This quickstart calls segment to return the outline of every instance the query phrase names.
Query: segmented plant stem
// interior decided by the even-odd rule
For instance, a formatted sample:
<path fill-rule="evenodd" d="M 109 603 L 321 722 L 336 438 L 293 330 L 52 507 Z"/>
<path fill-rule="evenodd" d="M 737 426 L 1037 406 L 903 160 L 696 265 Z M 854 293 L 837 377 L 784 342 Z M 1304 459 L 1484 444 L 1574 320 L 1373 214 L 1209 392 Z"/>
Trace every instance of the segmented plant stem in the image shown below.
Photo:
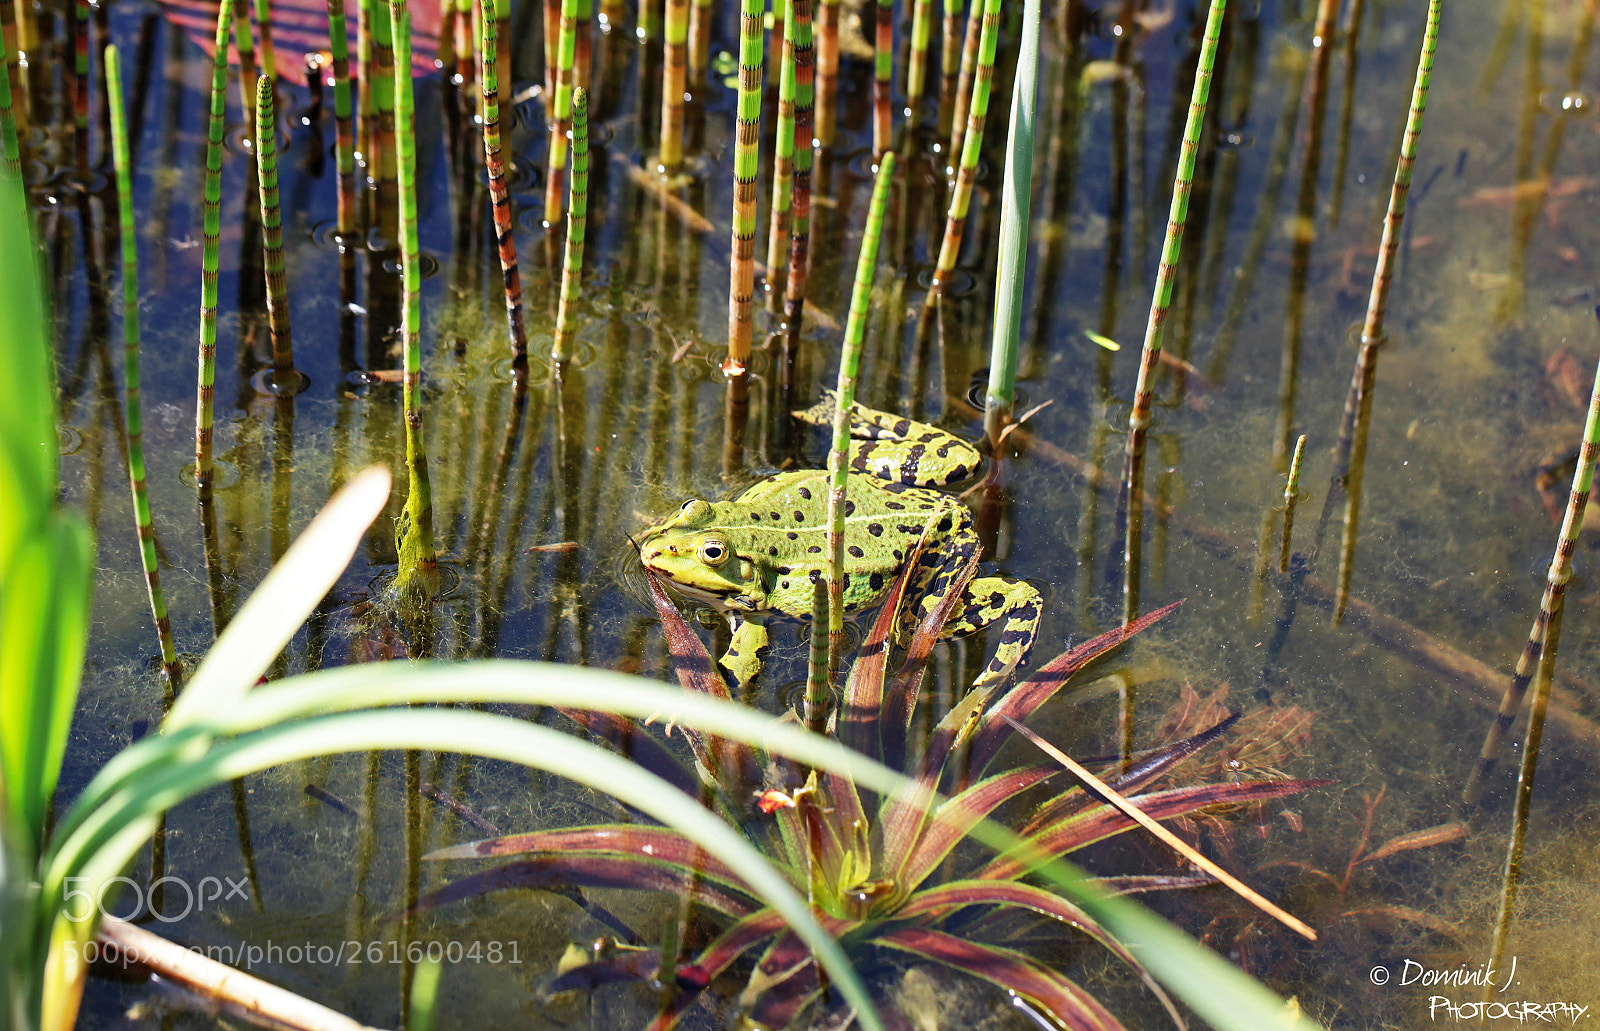
<path fill-rule="evenodd" d="M 1431 79 L 1441 11 L 1441 0 L 1431 0 L 1403 139 L 1384 222 L 1383 233 L 1361 336 L 1356 366 L 1345 406 L 1335 468 L 1336 482 L 1345 483 L 1345 522 L 1333 618 L 1338 626 L 1347 606 L 1359 525 L 1366 446 L 1379 352 L 1384 341 L 1383 326 L 1394 261 L 1398 246 Z"/>
<path fill-rule="evenodd" d="M 5 80 L 0 97 L 0 146 L 4 146 L 3 160 L 20 162 L 20 153 L 16 144 L 19 122 L 25 123 L 25 110 L 22 100 L 22 84 L 15 4 L 0 2 L 0 52 L 3 52 Z"/>
<path fill-rule="evenodd" d="M 959 54 L 961 43 L 961 0 L 943 0 L 943 13 L 941 37 L 941 68 L 940 107 L 938 131 L 942 137 L 950 134 L 956 89 L 956 79 L 960 61 Z M 954 155 L 947 155 L 946 165 Z"/>
<path fill-rule="evenodd" d="M 280 202 L 276 168 L 275 139 L 274 82 L 271 76 L 261 75 L 257 85 L 257 149 L 264 263 L 269 327 L 273 358 L 273 382 L 276 390 L 292 392 L 295 384 L 290 319 L 286 293 L 286 273 L 283 251 Z"/>
<path fill-rule="evenodd" d="M 981 30 L 970 104 L 966 107 L 968 124 L 963 137 L 963 149 L 956 184 L 951 196 L 944 234 L 929 295 L 930 299 L 941 291 L 945 280 L 954 269 L 958 258 L 976 176 L 991 88 L 1001 6 L 1000 0 L 985 0 L 981 20 Z M 975 14 L 978 0 L 973 0 Z"/>
<path fill-rule="evenodd" d="M 708 66 L 711 25 L 715 15 L 712 0 L 692 0 L 690 15 L 688 42 L 688 61 L 689 67 L 697 83 L 701 81 Z"/>
<path fill-rule="evenodd" d="M 270 0 L 255 0 L 254 7 L 260 43 L 259 48 L 262 73 L 276 81 L 275 51 L 273 41 Z"/>
<path fill-rule="evenodd" d="M 482 20 L 482 10 L 470 0 L 453 0 L 452 7 L 456 14 L 454 34 L 456 73 L 463 87 L 470 86 L 474 73 L 474 61 L 482 31 L 481 26 L 474 23 Z"/>
<path fill-rule="evenodd" d="M 554 95 L 551 99 L 548 156 L 544 219 L 547 225 L 554 226 L 561 217 L 568 152 L 567 135 L 570 129 L 576 36 L 577 8 L 576 0 L 561 0 L 561 14 Z"/>
<path fill-rule="evenodd" d="M 140 372 L 140 333 L 138 307 L 137 238 L 131 184 L 130 154 L 118 53 L 114 46 L 106 47 L 106 82 L 109 99 L 113 154 L 116 176 L 122 256 L 125 411 L 128 469 L 147 590 L 160 647 L 162 665 L 171 690 L 176 691 L 182 680 L 160 579 L 143 454 Z"/>
<path fill-rule="evenodd" d="M 893 51 L 893 0 L 878 0 L 874 5 L 875 14 L 873 99 L 874 103 L 874 155 L 881 156 L 892 147 L 892 83 Z"/>
<path fill-rule="evenodd" d="M 895 162 L 892 151 L 880 159 L 852 291 L 837 382 L 837 406 L 834 414 L 832 445 L 828 456 L 829 496 L 827 532 L 828 560 L 825 572 L 829 599 L 828 684 L 835 682 L 844 643 L 843 608 L 845 529 L 849 434 L 848 417 L 852 406 L 871 302 L 879 243 Z"/>
<path fill-rule="evenodd" d="M 390 0 L 389 9 L 394 41 L 392 80 L 395 102 L 396 170 L 400 204 L 399 220 L 404 298 L 402 322 L 403 368 L 403 398 L 409 491 L 397 536 L 399 564 L 396 581 L 397 593 L 412 602 L 427 602 L 436 594 L 438 572 L 434 538 L 430 483 L 425 444 L 421 386 L 420 299 L 421 278 L 417 207 L 414 102 L 411 69 L 411 23 L 406 0 Z"/>
<path fill-rule="evenodd" d="M 797 84 L 794 26 L 791 18 L 785 22 L 779 80 L 779 101 L 774 158 L 772 167 L 773 185 L 767 256 L 769 306 L 776 310 L 785 292 L 785 255 L 789 245 L 796 138 L 796 112 L 795 107 Z"/>
<path fill-rule="evenodd" d="M 213 484 L 213 412 L 217 331 L 221 191 L 221 175 L 225 122 L 225 102 L 230 19 L 228 3 L 221 3 L 218 8 L 209 114 L 204 199 L 202 266 L 202 295 L 200 316 L 196 421 L 196 457 L 195 480 L 202 502 L 209 500 Z"/>
<path fill-rule="evenodd" d="M 968 126 L 969 112 L 973 96 L 973 78 L 976 73 L 980 50 L 981 28 L 985 18 L 983 0 L 970 0 L 955 89 L 954 105 L 950 128 L 951 136 L 947 159 L 949 172 L 957 171 L 964 153 L 964 141 Z"/>
<path fill-rule="evenodd" d="M 660 169 L 667 174 L 675 174 L 681 166 L 683 158 L 684 102 L 687 78 L 690 0 L 666 0 L 665 37 L 660 139 Z"/>
<path fill-rule="evenodd" d="M 1287 573 L 1292 544 L 1292 535 L 1299 490 L 1299 481 L 1304 451 L 1307 437 L 1302 433 L 1297 440 L 1284 490 L 1284 507 L 1279 559 L 1279 573 Z"/>
<path fill-rule="evenodd" d="M 580 86 L 574 91 L 573 112 L 573 148 L 569 224 L 563 263 L 563 275 L 558 312 L 553 359 L 558 362 L 566 360 L 573 329 L 572 313 L 580 292 L 586 229 L 589 159 L 588 128 L 588 90 Z"/>
<path fill-rule="evenodd" d="M 757 227 L 757 182 L 762 73 L 763 69 L 762 0 L 741 0 L 739 70 L 736 143 L 734 160 L 735 190 L 732 224 L 729 330 L 729 355 L 724 371 L 731 375 L 743 375 L 751 352 L 754 281 L 754 252 Z"/>
<path fill-rule="evenodd" d="M 326 0 L 332 56 L 332 71 L 335 102 L 337 197 L 337 228 L 342 247 L 350 246 L 356 223 L 354 177 L 354 137 L 352 101 L 350 87 L 348 41 L 344 0 Z"/>
<path fill-rule="evenodd" d="M 906 82 L 906 101 L 911 123 L 915 125 L 917 108 L 926 87 L 927 60 L 931 36 L 931 0 L 915 0 L 913 6 L 912 35 Z"/>
<path fill-rule="evenodd" d="M 485 162 L 488 179 L 499 258 L 502 272 L 512 358 L 514 365 L 524 365 L 527 359 L 527 339 L 523 309 L 519 265 L 501 142 L 498 91 L 498 35 L 495 0 L 482 0 L 481 37 L 482 66 L 480 75 L 483 101 Z"/>
<path fill-rule="evenodd" d="M 1516 902 L 1527 823 L 1559 637 L 1565 590 L 1571 575 L 1571 561 L 1593 483 L 1596 461 L 1600 454 L 1600 365 L 1596 368 L 1578 461 L 1556 547 L 1549 566 L 1539 609 L 1494 723 L 1490 727 L 1478 762 L 1463 794 L 1468 807 L 1478 802 L 1486 777 L 1492 770 L 1531 679 L 1534 684 L 1520 770 L 1498 916 L 1491 954 L 1496 963 L 1503 957 Z"/>
<path fill-rule="evenodd" d="M 839 27 L 841 0 L 822 0 L 818 20 L 818 33 L 816 41 L 816 118 L 815 133 L 818 144 L 824 147 L 831 147 L 835 139 L 837 85 L 839 62 Z"/>
<path fill-rule="evenodd" d="M 1159 264 L 1135 388 L 1134 404 L 1129 420 L 1124 481 L 1131 510 L 1142 505 L 1142 463 L 1146 432 L 1149 425 L 1154 373 L 1160 357 L 1164 326 L 1169 310 L 1186 220 L 1195 164 L 1226 0 L 1211 0 L 1176 171 L 1161 259 Z"/>
<path fill-rule="evenodd" d="M 256 107 L 255 86 L 257 75 L 257 65 L 248 0 L 232 0 L 234 42 L 239 60 L 239 83 L 240 103 L 245 117 L 247 145 L 254 145 Z"/>
<path fill-rule="evenodd" d="M 380 199 L 388 201 L 397 182 L 396 97 L 398 77 L 396 55 L 398 28 L 393 22 L 390 6 L 380 0 L 363 0 L 364 5 L 369 2 L 365 27 L 370 35 L 371 65 L 366 77 L 370 79 L 370 109 L 373 114 L 373 131 L 369 140 L 373 153 L 368 156 L 369 176 L 378 183 Z M 411 47 L 408 38 L 404 43 L 408 55 Z M 405 86 L 410 87 L 409 67 Z"/>
<path fill-rule="evenodd" d="M 806 289 L 810 234 L 814 127 L 814 56 L 812 19 L 813 7 L 812 0 L 790 0 L 790 23 L 794 37 L 795 104 L 795 146 L 792 206 L 785 305 L 785 323 L 791 340 L 797 339 L 801 324 Z"/>

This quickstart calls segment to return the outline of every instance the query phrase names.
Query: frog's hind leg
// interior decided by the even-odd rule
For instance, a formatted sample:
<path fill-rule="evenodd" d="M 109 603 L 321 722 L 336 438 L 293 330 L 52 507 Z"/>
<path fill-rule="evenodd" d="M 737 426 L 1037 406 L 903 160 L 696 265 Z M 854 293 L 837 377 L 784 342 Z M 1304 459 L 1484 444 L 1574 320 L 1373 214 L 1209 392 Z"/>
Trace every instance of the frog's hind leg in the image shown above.
<path fill-rule="evenodd" d="M 938 427 L 853 403 L 848 414 L 850 435 L 853 439 L 850 449 L 850 468 L 854 471 L 909 485 L 936 487 L 960 482 L 975 476 L 982 466 L 983 454 L 972 444 Z M 831 426 L 836 402 L 836 392 L 824 389 L 821 402 L 811 408 L 792 413 L 800 421 L 823 427 Z"/>
<path fill-rule="evenodd" d="M 1042 609 L 1042 599 L 1037 589 L 1024 581 L 998 576 L 989 576 L 974 579 L 963 593 L 961 606 L 946 624 L 942 636 L 947 637 L 960 636 L 1003 621 L 995 654 L 983 672 L 973 683 L 973 689 L 986 689 L 1003 682 L 1027 660 L 1036 637 Z"/>
<path fill-rule="evenodd" d="M 718 665 L 733 678 L 734 685 L 741 688 L 753 680 L 760 670 L 770 642 L 767 628 L 760 619 L 744 618 L 734 621 L 732 638 L 727 651 L 718 661 Z"/>

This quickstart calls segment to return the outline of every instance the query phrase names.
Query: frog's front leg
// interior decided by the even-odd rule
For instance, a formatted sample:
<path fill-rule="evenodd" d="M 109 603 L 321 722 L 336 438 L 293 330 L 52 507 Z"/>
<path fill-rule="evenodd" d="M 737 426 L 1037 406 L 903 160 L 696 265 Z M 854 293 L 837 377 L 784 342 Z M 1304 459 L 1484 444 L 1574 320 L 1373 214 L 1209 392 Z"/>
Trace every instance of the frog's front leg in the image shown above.
<path fill-rule="evenodd" d="M 770 642 L 768 631 L 761 617 L 730 617 L 733 630 L 732 638 L 725 654 L 719 660 L 719 665 L 733 679 L 734 685 L 741 688 L 753 680 L 760 670 Z"/>

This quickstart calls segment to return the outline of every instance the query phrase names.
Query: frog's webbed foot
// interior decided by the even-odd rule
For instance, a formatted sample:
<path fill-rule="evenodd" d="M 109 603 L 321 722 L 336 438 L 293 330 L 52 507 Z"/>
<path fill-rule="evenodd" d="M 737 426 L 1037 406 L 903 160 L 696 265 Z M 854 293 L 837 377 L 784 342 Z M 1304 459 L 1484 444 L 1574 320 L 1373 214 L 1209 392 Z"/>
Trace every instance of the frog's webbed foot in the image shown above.
<path fill-rule="evenodd" d="M 752 618 L 734 619 L 733 634 L 727 651 L 719 660 L 719 666 L 733 679 L 735 686 L 742 688 L 753 680 L 762 667 L 764 657 L 770 642 L 768 631 L 763 622 Z"/>
<path fill-rule="evenodd" d="M 998 576 L 989 576 L 972 580 L 963 596 L 963 605 L 947 623 L 942 636 L 951 637 L 969 633 L 1003 620 L 995 653 L 985 670 L 974 682 L 973 690 L 984 689 L 1003 682 L 1027 659 L 1035 640 L 1042 609 L 1042 599 L 1037 589 L 1026 582 Z"/>

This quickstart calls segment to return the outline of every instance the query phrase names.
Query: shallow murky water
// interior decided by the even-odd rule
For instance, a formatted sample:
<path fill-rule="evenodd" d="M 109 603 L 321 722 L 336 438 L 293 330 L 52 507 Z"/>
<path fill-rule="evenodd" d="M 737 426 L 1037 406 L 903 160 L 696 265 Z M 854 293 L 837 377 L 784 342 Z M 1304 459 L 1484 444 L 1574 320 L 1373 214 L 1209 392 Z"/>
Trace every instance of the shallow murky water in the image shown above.
<path fill-rule="evenodd" d="M 1470 838 L 1351 864 L 1353 851 L 1457 819 L 1457 798 L 1534 613 L 1557 530 L 1534 483 L 1575 450 L 1594 361 L 1600 138 L 1587 62 L 1592 13 L 1574 0 L 1447 7 L 1377 380 L 1349 613 L 1331 625 L 1342 509 L 1318 532 L 1355 351 L 1348 332 L 1364 311 L 1426 4 L 1372 1 L 1316 56 L 1311 5 L 1243 4 L 1230 14 L 1166 345 L 1189 372 L 1161 377 L 1147 482 L 1170 514 L 1147 519 L 1141 608 L 1186 598 L 1182 611 L 1147 634 L 1117 675 L 1137 690 L 1142 744 L 1160 739 L 1189 689 L 1236 707 L 1299 706 L 1315 714 L 1305 747 L 1243 749 L 1240 771 L 1336 779 L 1337 784 L 1199 831 L 1233 868 L 1323 931 L 1309 946 L 1211 890 L 1152 902 L 1332 1027 L 1449 1025 L 1477 989 L 1425 987 L 1415 972 L 1484 964 L 1504 849 L 1511 770 L 1496 772 L 1494 801 Z M 559 390 L 537 365 L 523 410 L 514 408 L 481 152 L 455 84 L 418 78 L 422 243 L 438 270 L 424 285 L 427 426 L 439 545 L 451 586 L 426 641 L 366 626 L 354 611 L 395 561 L 389 517 L 381 518 L 340 587 L 284 656 L 284 672 L 415 654 L 536 658 L 664 674 L 665 647 L 630 566 L 629 535 L 693 495 L 716 497 L 770 469 L 820 463 L 823 443 L 782 418 L 831 382 L 872 171 L 866 62 L 847 57 L 838 143 L 818 159 L 812 309 L 790 396 L 782 396 L 776 351 L 758 353 L 750 426 L 742 456 L 725 447 L 723 386 L 733 94 L 717 64 L 692 86 L 689 174 L 665 202 L 643 187 L 659 123 L 660 43 L 639 44 L 626 17 L 595 37 L 595 155 L 579 356 Z M 334 219 L 331 96 L 283 86 L 283 195 L 296 360 L 311 386 L 287 405 L 252 390 L 268 348 L 245 151 L 229 150 L 224 175 L 217 453 L 233 483 L 217 493 L 216 561 L 209 572 L 193 493 L 180 477 L 191 457 L 207 58 L 150 4 L 110 7 L 109 31 L 148 77 L 136 101 L 146 454 L 177 646 L 197 655 L 337 484 L 373 461 L 401 468 L 399 389 L 364 374 L 399 366 L 394 255 L 365 248 L 354 256 L 355 294 L 341 296 Z M 1115 43 L 1115 4 L 1059 28 L 1049 9 L 1021 387 L 1041 409 L 1011 443 L 988 559 L 1048 594 L 1038 660 L 1117 622 L 1123 606 L 1114 496 L 1085 485 L 1086 469 L 1117 470 L 1198 35 L 1192 4 L 1144 12 L 1132 44 Z M 249 894 L 165 927 L 185 942 L 262 948 L 256 971 L 378 1025 L 398 1022 L 402 967 L 382 944 L 368 962 L 317 962 L 267 946 L 397 943 L 385 917 L 447 873 L 407 870 L 406 827 L 420 828 L 419 851 L 478 835 L 441 808 L 406 796 L 407 777 L 435 784 L 507 832 L 611 817 L 609 803 L 502 764 L 448 757 L 350 756 L 266 775 L 177 810 L 168 822 L 167 873 L 246 878 Z M 47 45 L 32 65 L 31 186 L 54 272 L 67 492 L 97 526 L 100 562 L 89 673 L 66 780 L 69 792 L 160 717 L 161 694 L 120 452 L 113 198 L 94 104 L 86 191 L 70 133 L 69 79 Z M 944 214 L 932 103 L 901 153 L 860 391 L 863 400 L 979 436 L 972 377 L 986 367 L 1005 105 L 997 98 L 959 284 L 934 317 L 919 319 Z M 1545 737 L 1509 1001 L 1600 1007 L 1590 925 L 1595 844 L 1596 600 L 1588 541 L 1569 591 L 1554 722 Z M 437 911 L 432 938 L 499 948 L 447 968 L 444 1019 L 605 1028 L 638 1024 L 654 1000 L 619 988 L 545 1004 L 536 995 L 563 946 L 604 930 L 567 898 L 517 891 Z M 548 349 L 558 285 L 558 239 L 541 228 L 545 131 L 537 97 L 515 105 L 513 194 L 532 337 Z M 1257 571 L 1263 538 L 1275 569 L 1285 453 L 1308 435 L 1294 547 L 1316 554 L 1307 592 L 1291 613 L 1280 577 Z M 885 981 L 935 1026 L 1027 1026 L 986 988 L 935 992 L 924 970 Z M 1114 683 L 1050 707 L 1036 723 L 1080 757 L 1116 748 Z M 1162 1019 L 1114 963 L 1051 943 L 1070 970 L 1137 1028 Z M 84 1019 L 105 1026 L 150 991 L 97 983 Z M 1097 872 L 1171 865 L 1151 846 L 1126 845 L 1083 858 Z M 516 94 L 531 93 L 538 12 L 517 12 Z M 662 900 L 601 892 L 612 911 L 646 930 L 661 925 Z M 980 636 L 935 657 L 944 680 L 985 661 Z M 770 686 L 803 677 L 803 647 L 784 631 Z M 728 11 L 713 29 L 713 52 L 736 50 Z"/>

